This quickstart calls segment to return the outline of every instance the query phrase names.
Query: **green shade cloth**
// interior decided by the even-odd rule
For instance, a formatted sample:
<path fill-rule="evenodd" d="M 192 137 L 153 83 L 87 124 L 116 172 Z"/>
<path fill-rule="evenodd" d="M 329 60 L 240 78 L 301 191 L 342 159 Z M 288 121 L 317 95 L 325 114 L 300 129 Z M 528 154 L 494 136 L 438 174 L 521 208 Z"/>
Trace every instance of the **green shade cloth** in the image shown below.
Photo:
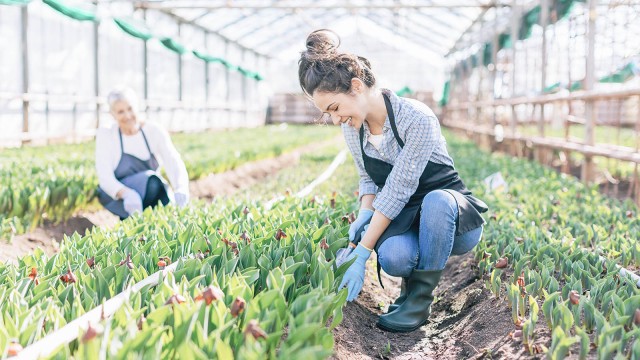
<path fill-rule="evenodd" d="M 552 93 L 558 91 L 561 87 L 561 83 L 559 82 L 557 82 L 553 84 L 548 86 L 543 89 L 543 93 Z"/>
<path fill-rule="evenodd" d="M 167 37 L 160 39 L 160 41 L 164 46 L 170 50 L 175 52 L 181 55 L 185 53 L 187 51 L 185 47 L 171 38 Z"/>
<path fill-rule="evenodd" d="M 537 6 L 529 11 L 522 17 L 518 34 L 518 39 L 523 40 L 528 38 L 532 35 L 532 27 L 540 22 L 541 6 Z"/>
<path fill-rule="evenodd" d="M 32 0 L 0 0 L 0 5 L 10 5 L 20 6 L 27 5 Z"/>
<path fill-rule="evenodd" d="M 237 68 L 237 72 L 238 71 L 244 75 L 245 77 L 257 80 L 257 81 L 261 81 L 264 80 L 263 76 L 256 72 L 251 71 L 238 66 Z"/>
<path fill-rule="evenodd" d="M 237 70 L 238 68 L 238 67 L 232 64 L 226 60 L 222 59 L 221 62 L 221 64 L 225 66 L 227 69 L 232 70 Z"/>
<path fill-rule="evenodd" d="M 584 80 L 580 80 L 580 81 L 573 82 L 569 88 L 572 91 L 580 90 L 583 89 L 584 85 Z"/>
<path fill-rule="evenodd" d="M 252 76 L 252 72 L 239 66 L 235 69 L 239 72 L 245 76 Z"/>
<path fill-rule="evenodd" d="M 490 43 L 485 43 L 483 51 L 483 65 L 486 66 L 487 66 L 493 62 L 492 55 L 492 44 Z"/>
<path fill-rule="evenodd" d="M 511 48 L 512 46 L 511 35 L 507 33 L 503 33 L 499 35 L 498 44 L 498 50 L 505 48 Z"/>
<path fill-rule="evenodd" d="M 150 29 L 142 22 L 132 18 L 113 18 L 114 22 L 125 32 L 131 36 L 145 40 L 145 41 L 151 39 L 153 35 Z"/>
<path fill-rule="evenodd" d="M 217 57 L 212 56 L 203 52 L 198 51 L 194 50 L 193 53 L 196 57 L 208 63 L 218 63 L 222 64 L 230 70 L 236 70 L 243 74 L 245 77 L 253 79 L 260 81 L 264 80 L 263 76 L 256 72 L 253 72 L 238 66 L 234 66 L 224 59 Z"/>
<path fill-rule="evenodd" d="M 580 2 L 584 3 L 587 0 L 555 0 L 553 4 L 552 10 L 555 10 L 556 14 L 556 21 L 563 19 L 570 14 L 571 10 L 575 3 Z M 553 17 L 551 20 L 554 21 Z"/>
<path fill-rule="evenodd" d="M 42 0 L 43 2 L 51 7 L 57 11 L 67 16 L 76 20 L 83 21 L 97 21 L 95 6 L 88 4 L 84 4 L 78 8 L 78 4 L 73 6 L 68 4 L 61 0 Z"/>
<path fill-rule="evenodd" d="M 473 54 L 475 55 L 472 55 L 470 60 L 472 69 L 473 68 L 476 68 L 479 64 L 479 58 L 478 54 Z"/>
<path fill-rule="evenodd" d="M 450 92 L 450 81 L 446 81 L 444 85 L 442 97 L 440 101 L 439 100 L 439 105 L 442 107 L 447 105 L 449 100 Z"/>
<path fill-rule="evenodd" d="M 397 91 L 396 90 L 396 95 L 401 97 L 404 96 L 409 95 L 413 93 L 412 88 L 411 90 L 408 86 L 404 86 L 403 88 Z"/>
<path fill-rule="evenodd" d="M 621 69 L 615 73 L 606 76 L 600 79 L 599 82 L 604 83 L 623 83 L 633 78 L 636 74 L 640 74 L 640 70 L 634 62 L 630 62 L 625 66 Z"/>
<path fill-rule="evenodd" d="M 215 57 L 205 53 L 195 50 L 192 51 L 195 56 L 208 63 L 222 63 L 224 60 L 221 58 Z"/>

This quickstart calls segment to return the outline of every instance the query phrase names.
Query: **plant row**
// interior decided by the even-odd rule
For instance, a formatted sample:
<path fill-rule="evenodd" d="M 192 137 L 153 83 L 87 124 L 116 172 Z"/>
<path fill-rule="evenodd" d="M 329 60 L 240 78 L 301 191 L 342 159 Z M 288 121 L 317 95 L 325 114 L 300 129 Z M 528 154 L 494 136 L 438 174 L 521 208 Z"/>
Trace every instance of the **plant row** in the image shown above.
<path fill-rule="evenodd" d="M 66 220 L 77 210 L 86 206 L 95 198 L 98 183 L 95 173 L 93 142 L 84 144 L 53 146 L 4 150 L 0 165 L 0 238 L 8 238 L 12 235 L 20 234 L 39 225 L 46 219 L 55 222 Z M 179 134 L 174 136 L 174 142 L 186 165 L 191 179 L 196 179 L 211 173 L 216 173 L 232 169 L 243 163 L 275 156 L 303 145 L 334 136 L 337 131 L 327 127 L 279 126 L 269 126 L 256 129 L 241 129 L 217 133 Z"/>
<path fill-rule="evenodd" d="M 247 358 L 249 352 L 276 357 L 292 354 L 318 351 L 316 357 L 323 358 L 332 351 L 333 338 L 325 326 L 329 315 L 339 324 L 344 297 L 334 293 L 340 273 L 334 273 L 333 253 L 346 243 L 345 234 L 348 224 L 341 219 L 352 208 L 352 198 L 315 197 L 296 199 L 287 196 L 270 209 L 263 209 L 260 203 L 238 204 L 237 200 L 218 201 L 203 209 L 160 208 L 122 222 L 111 231 L 96 229 L 86 237 L 74 236 L 63 241 L 60 252 L 49 258 L 40 251 L 19 260 L 18 266 L 0 264 L 0 313 L 5 326 L 0 331 L 0 347 L 7 355 L 13 340 L 22 347 L 31 344 L 169 263 L 179 261 L 178 269 L 158 287 L 147 289 L 134 297 L 123 309 L 165 323 L 132 333 L 135 322 L 125 325 L 117 319 L 132 321 L 140 316 L 117 316 L 102 324 L 101 339 L 110 343 L 108 358 L 135 351 L 169 357 L 176 335 L 184 341 L 184 334 L 177 334 L 184 318 L 161 307 L 175 294 L 180 301 L 179 310 L 189 312 L 190 341 L 199 345 L 189 347 L 196 358 L 222 356 L 214 351 L 223 351 L 219 342 L 230 344 L 236 356 Z M 239 343 L 246 340 L 244 334 L 251 319 L 269 334 L 281 332 L 254 350 L 243 350 Z M 193 299 L 211 285 L 226 295 L 210 308 Z M 246 320 L 227 314 L 223 320 L 212 315 L 229 310 L 238 296 L 246 301 Z M 81 340 L 58 352 L 59 358 L 85 349 Z M 286 326 L 290 335 L 298 327 L 306 340 L 288 336 L 279 341 Z M 224 323 L 218 334 L 211 338 L 211 331 Z M 148 342 L 149 333 L 157 334 L 156 342 Z M 135 350 L 123 344 L 137 344 Z M 305 184 L 288 183 L 300 187 Z"/>
<path fill-rule="evenodd" d="M 640 263 L 640 248 L 636 241 L 640 231 L 640 221 L 635 204 L 607 198 L 598 193 L 596 188 L 583 185 L 575 179 L 520 159 L 482 153 L 474 145 L 451 138 L 449 144 L 465 179 L 473 177 L 479 183 L 472 186 L 477 194 L 489 204 L 490 210 L 484 232 L 484 240 L 474 249 L 479 271 L 485 279 L 486 286 L 497 298 L 505 299 L 512 310 L 514 329 L 512 336 L 533 354 L 545 352 L 550 359 L 562 359 L 571 352 L 581 359 L 596 356 L 600 359 L 640 359 L 640 292 L 631 278 L 619 275 L 618 264 L 634 270 Z M 491 191 L 480 185 L 478 180 L 499 170 L 507 182 L 506 191 Z M 546 323 L 552 334 L 551 343 L 546 343 L 536 337 Z"/>

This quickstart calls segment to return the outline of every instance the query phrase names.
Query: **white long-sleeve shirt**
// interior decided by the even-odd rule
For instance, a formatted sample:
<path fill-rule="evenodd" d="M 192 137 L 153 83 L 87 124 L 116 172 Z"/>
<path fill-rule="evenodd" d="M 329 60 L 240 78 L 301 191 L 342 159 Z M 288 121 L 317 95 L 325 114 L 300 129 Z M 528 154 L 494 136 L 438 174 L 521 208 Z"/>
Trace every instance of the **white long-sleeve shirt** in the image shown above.
<path fill-rule="evenodd" d="M 151 151 L 159 162 L 160 167 L 164 167 L 174 192 L 189 194 L 189 179 L 185 165 L 170 139 L 168 132 L 157 124 L 146 122 L 142 128 L 149 144 Z M 95 163 L 100 188 L 113 198 L 125 186 L 116 179 L 114 172 L 118 165 L 121 155 L 118 125 L 114 124 L 111 128 L 101 128 L 96 131 L 96 144 Z M 135 135 L 128 135 L 122 134 L 123 151 L 145 161 L 151 158 L 142 134 L 139 130 Z"/>

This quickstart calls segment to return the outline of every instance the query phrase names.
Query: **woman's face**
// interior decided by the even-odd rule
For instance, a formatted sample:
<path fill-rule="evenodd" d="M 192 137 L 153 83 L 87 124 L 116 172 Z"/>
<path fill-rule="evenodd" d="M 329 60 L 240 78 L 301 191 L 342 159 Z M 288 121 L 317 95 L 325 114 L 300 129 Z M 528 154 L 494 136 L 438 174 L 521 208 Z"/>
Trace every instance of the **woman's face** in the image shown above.
<path fill-rule="evenodd" d="M 131 105 L 127 100 L 119 100 L 114 103 L 111 108 L 111 113 L 121 129 L 130 129 L 134 128 L 137 124 L 137 117 L 135 111 Z"/>
<path fill-rule="evenodd" d="M 367 114 L 367 102 L 366 97 L 362 92 L 339 93 L 323 92 L 315 91 L 312 96 L 313 102 L 318 109 L 323 112 L 323 118 L 330 117 L 334 125 L 346 124 L 358 130 L 362 126 Z"/>

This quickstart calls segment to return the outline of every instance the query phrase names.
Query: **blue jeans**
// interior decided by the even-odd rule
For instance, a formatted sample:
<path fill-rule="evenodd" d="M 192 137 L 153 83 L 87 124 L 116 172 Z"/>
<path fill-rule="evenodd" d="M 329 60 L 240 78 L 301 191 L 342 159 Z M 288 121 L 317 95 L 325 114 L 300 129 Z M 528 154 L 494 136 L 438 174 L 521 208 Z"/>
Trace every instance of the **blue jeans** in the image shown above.
<path fill-rule="evenodd" d="M 477 228 L 455 237 L 458 212 L 457 202 L 451 194 L 442 190 L 436 190 L 427 194 L 423 200 L 419 229 L 412 229 L 405 233 L 388 238 L 380 247 L 378 251 L 378 260 L 383 270 L 389 275 L 399 277 L 408 277 L 414 269 L 435 271 L 436 270 L 443 270 L 450 255 L 460 255 L 466 253 L 478 244 L 482 235 L 483 227 Z"/>

